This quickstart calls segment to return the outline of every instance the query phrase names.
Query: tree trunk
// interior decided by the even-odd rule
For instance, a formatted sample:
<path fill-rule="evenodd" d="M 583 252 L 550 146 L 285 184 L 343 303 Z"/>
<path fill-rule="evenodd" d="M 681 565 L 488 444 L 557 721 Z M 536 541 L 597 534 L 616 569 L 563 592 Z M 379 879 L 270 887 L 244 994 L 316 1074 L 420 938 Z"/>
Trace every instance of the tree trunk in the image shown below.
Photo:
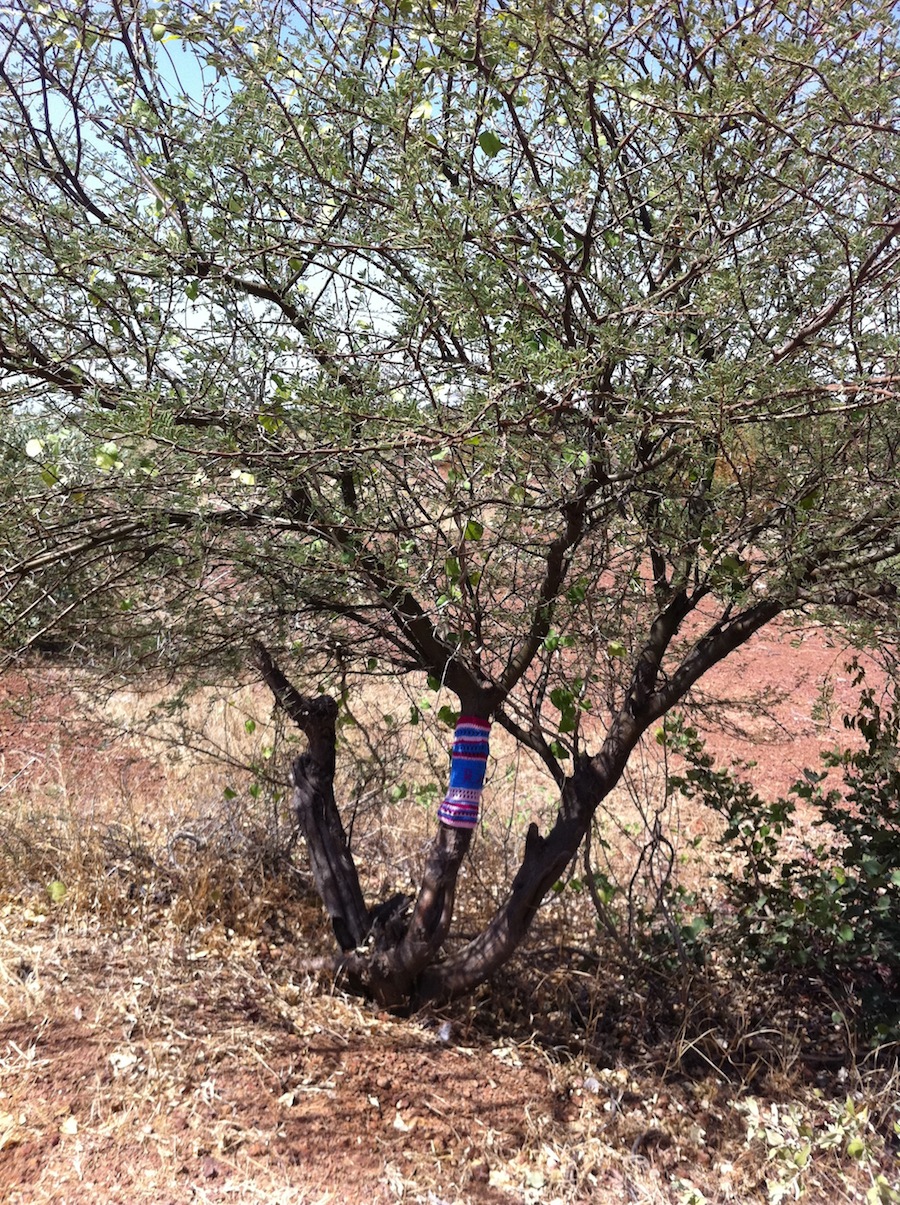
<path fill-rule="evenodd" d="M 417 1002 L 444 1001 L 468 993 L 506 963 L 523 941 L 542 901 L 576 856 L 598 806 L 618 782 L 633 749 L 646 725 L 620 714 L 612 725 L 601 750 L 596 756 L 581 759 L 563 785 L 559 810 L 555 824 L 546 837 L 541 836 L 535 823 L 531 825 L 526 836 L 524 856 L 507 897 L 485 929 L 462 949 L 441 963 L 434 963 L 425 970 L 417 986 Z"/>
<path fill-rule="evenodd" d="M 276 699 L 307 737 L 308 750 L 295 760 L 292 768 L 293 804 L 308 848 L 314 883 L 330 918 L 339 947 L 346 953 L 361 945 L 368 933 L 372 922 L 365 905 L 356 869 L 335 800 L 333 787 L 336 764 L 336 722 L 339 708 L 331 697 L 310 698 L 301 695 L 285 677 L 262 644 L 255 642 L 252 647 L 254 659 Z"/>
<path fill-rule="evenodd" d="M 507 898 L 484 930 L 460 951 L 443 962 L 435 962 L 425 968 L 416 986 L 415 998 L 418 1005 L 427 1001 L 445 1001 L 468 993 L 508 961 L 525 937 L 541 902 L 575 857 L 586 834 L 594 811 L 610 787 L 599 780 L 590 762 L 585 761 L 566 782 L 563 788 L 560 809 L 554 827 L 546 837 L 541 836 L 536 824 L 531 823 L 526 836 L 524 856 Z"/>
<path fill-rule="evenodd" d="M 684 593 L 675 595 L 653 622 L 620 709 L 614 716 L 599 753 L 581 758 L 563 784 L 557 821 L 545 838 L 533 824 L 528 830 L 523 859 L 507 897 L 483 931 L 460 950 L 443 959 L 442 951 L 450 928 L 459 869 L 471 842 L 472 830 L 441 825 L 429 851 L 418 896 L 409 916 L 407 898 L 399 896 L 367 911 L 333 793 L 337 706 L 332 698 L 304 699 L 290 684 L 261 645 L 255 646 L 255 658 L 276 698 L 309 739 L 309 749 L 294 765 L 294 800 L 306 839 L 315 880 L 343 954 L 336 959 L 335 970 L 344 974 L 350 987 L 395 1010 L 467 994 L 502 966 L 520 946 L 542 901 L 576 855 L 599 804 L 618 783 L 630 756 L 646 728 L 682 698 L 698 678 L 782 610 L 783 603 L 769 598 L 714 623 L 696 643 L 677 669 L 659 682 L 661 659 L 690 606 Z M 470 679 L 460 685 L 460 698 L 467 714 L 486 719 L 502 700 Z"/>
<path fill-rule="evenodd" d="M 306 735 L 310 747 L 293 765 L 294 802 L 308 849 L 314 880 L 342 951 L 333 964 L 351 988 L 392 1009 L 404 1009 L 434 1000 L 446 1000 L 467 993 L 506 962 L 522 942 L 541 902 L 577 853 L 598 804 L 617 782 L 642 726 L 620 716 L 596 758 L 583 758 L 563 785 L 558 821 L 544 838 L 533 824 L 527 833 L 523 860 L 508 896 L 484 931 L 459 952 L 441 962 L 441 952 L 450 929 L 459 869 L 471 842 L 472 830 L 441 826 L 429 849 L 418 896 L 411 914 L 407 916 L 408 899 L 398 896 L 369 911 L 365 907 L 356 870 L 334 797 L 336 703 L 330 697 L 305 698 L 290 684 L 261 645 L 255 645 L 254 657 L 277 700 Z M 467 700 L 469 711 L 486 711 L 487 700 Z"/>
<path fill-rule="evenodd" d="M 367 948 L 354 951 L 341 961 L 341 967 L 351 984 L 387 1008 L 406 1009 L 416 997 L 416 986 L 421 974 L 438 956 L 447 936 L 452 916 L 459 868 L 471 842 L 472 830 L 452 829 L 442 825 L 429 850 L 419 892 L 412 915 L 400 932 L 396 931 L 385 940 L 380 933 Z"/>
<path fill-rule="evenodd" d="M 370 925 L 357 874 L 334 796 L 333 781 L 335 768 L 334 725 L 337 715 L 337 706 L 331 698 L 308 700 L 308 715 L 316 714 L 324 731 L 316 742 L 310 739 L 310 750 L 295 760 L 292 770 L 293 803 L 308 850 L 313 878 L 331 921 L 338 943 L 343 951 L 353 950 L 365 940 Z"/>

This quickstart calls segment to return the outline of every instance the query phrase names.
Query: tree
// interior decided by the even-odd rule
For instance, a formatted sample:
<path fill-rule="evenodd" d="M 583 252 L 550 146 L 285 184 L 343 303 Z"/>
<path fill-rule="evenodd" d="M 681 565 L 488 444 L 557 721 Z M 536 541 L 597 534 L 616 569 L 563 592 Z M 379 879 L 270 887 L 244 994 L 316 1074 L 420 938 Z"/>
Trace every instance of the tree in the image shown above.
<path fill-rule="evenodd" d="M 701 676 L 780 614 L 815 606 L 889 630 L 898 572 L 898 292 L 900 142 L 898 38 L 890 5 L 676 3 L 647 8 L 477 0 L 131 6 L 50 0 L 4 10 L 0 108 L 3 196 L 0 336 L 6 465 L 4 583 L 8 649 L 68 639 L 122 664 L 220 664 L 253 646 L 256 666 L 310 742 L 294 769 L 295 799 L 349 980 L 389 1005 L 466 993 L 509 959 L 647 729 L 685 697 Z M 480 935 L 446 955 L 458 871 L 473 830 L 440 823 L 414 904 L 365 905 L 333 792 L 337 704 L 293 688 L 279 664 L 290 648 L 298 669 L 312 656 L 393 675 L 428 674 L 476 724 L 497 723 L 545 762 L 561 791 L 557 822 L 545 836 L 533 826 L 507 897 Z M 585 745 L 580 721 L 589 707 L 606 725 L 597 748 Z"/>

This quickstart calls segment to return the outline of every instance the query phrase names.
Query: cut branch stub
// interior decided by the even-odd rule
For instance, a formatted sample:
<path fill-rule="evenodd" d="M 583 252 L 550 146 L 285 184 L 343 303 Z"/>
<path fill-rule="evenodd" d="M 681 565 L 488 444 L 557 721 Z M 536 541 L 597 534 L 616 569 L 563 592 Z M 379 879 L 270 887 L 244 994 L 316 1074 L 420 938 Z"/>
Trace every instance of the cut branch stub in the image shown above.
<path fill-rule="evenodd" d="M 254 660 L 277 702 L 308 738 L 308 750 L 294 761 L 292 769 L 293 803 L 307 845 L 314 882 L 332 923 L 337 941 L 344 951 L 352 950 L 363 942 L 369 930 L 370 920 L 363 898 L 356 869 L 336 804 L 334 791 L 337 703 L 329 696 L 308 697 L 301 695 L 289 681 L 260 642 L 254 641 L 251 646 Z"/>

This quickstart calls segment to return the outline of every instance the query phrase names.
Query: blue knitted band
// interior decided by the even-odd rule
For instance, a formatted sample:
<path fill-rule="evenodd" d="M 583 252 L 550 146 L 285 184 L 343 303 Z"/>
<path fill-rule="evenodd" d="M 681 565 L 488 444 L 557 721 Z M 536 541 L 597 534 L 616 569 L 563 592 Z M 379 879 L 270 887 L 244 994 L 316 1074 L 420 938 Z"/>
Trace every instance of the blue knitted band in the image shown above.
<path fill-rule="evenodd" d="M 490 724 L 486 721 L 471 717 L 461 716 L 457 722 L 452 750 L 449 787 L 445 798 L 438 809 L 438 818 L 445 825 L 458 828 L 473 828 L 477 826 L 488 755 Z"/>

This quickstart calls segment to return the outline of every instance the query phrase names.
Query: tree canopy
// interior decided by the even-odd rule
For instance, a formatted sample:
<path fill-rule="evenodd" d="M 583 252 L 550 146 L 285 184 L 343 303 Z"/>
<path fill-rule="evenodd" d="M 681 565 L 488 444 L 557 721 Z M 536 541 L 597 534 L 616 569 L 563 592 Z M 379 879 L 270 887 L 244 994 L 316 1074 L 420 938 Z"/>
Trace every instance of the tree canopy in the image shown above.
<path fill-rule="evenodd" d="M 456 871 L 470 835 L 440 828 L 412 920 L 375 972 L 357 951 L 369 923 L 346 847 L 351 970 L 384 997 L 465 991 L 509 955 L 641 737 L 706 671 L 780 614 L 811 606 L 890 632 L 898 572 L 900 54 L 890 4 L 677 3 L 654 6 L 395 0 L 93 6 L 53 0 L 8 6 L 0 20 L 0 363 L 3 411 L 3 618 L 7 651 L 74 645 L 121 666 L 224 664 L 246 658 L 249 636 L 266 679 L 308 734 L 323 782 L 333 770 L 332 710 L 293 691 L 277 662 L 314 655 L 378 672 L 427 674 L 470 714 L 493 719 L 544 760 L 562 790 L 558 823 L 546 838 L 534 831 L 509 897 L 484 934 L 447 960 L 436 961 L 450 922 Z M 597 749 L 584 746 L 579 720 L 591 708 L 607 733 Z M 316 788 L 326 828 L 343 843 L 333 801 Z"/>

